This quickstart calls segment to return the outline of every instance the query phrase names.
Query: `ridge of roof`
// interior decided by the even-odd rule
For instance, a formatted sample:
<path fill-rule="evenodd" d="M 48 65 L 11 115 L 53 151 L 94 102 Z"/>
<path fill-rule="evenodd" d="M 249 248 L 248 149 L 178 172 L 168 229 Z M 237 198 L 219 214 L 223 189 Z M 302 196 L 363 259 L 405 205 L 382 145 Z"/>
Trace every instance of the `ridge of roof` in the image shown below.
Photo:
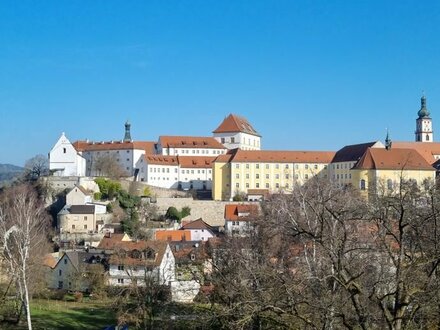
<path fill-rule="evenodd" d="M 398 170 L 430 170 L 435 171 L 435 168 L 419 153 L 414 149 L 397 148 L 397 149 L 368 148 L 367 150 L 361 158 L 352 169 L 365 169 Z"/>
<path fill-rule="evenodd" d="M 249 122 L 246 118 L 241 116 L 230 113 L 222 122 L 212 133 L 235 133 L 239 132 L 248 134 L 256 136 L 261 136 Z"/>

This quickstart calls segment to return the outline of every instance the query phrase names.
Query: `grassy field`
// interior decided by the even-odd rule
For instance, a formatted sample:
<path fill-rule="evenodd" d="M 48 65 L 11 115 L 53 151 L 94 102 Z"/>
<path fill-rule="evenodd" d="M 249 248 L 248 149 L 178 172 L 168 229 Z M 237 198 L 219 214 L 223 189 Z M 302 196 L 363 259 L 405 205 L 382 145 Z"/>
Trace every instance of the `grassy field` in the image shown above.
<path fill-rule="evenodd" d="M 33 300 L 31 307 L 32 323 L 34 329 L 43 329 L 47 330 L 56 329 L 103 329 L 109 325 L 115 324 L 115 317 L 109 307 L 109 303 L 95 302 L 81 302 L 83 303 L 51 300 Z M 7 328 L 20 330 L 28 328 L 24 325 L 15 327 L 8 325 Z"/>

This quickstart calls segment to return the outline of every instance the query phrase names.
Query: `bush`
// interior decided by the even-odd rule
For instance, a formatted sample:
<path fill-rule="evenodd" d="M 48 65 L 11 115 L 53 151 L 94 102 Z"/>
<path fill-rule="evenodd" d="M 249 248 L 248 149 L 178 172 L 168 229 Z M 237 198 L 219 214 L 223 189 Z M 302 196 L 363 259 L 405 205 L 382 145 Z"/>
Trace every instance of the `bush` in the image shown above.
<path fill-rule="evenodd" d="M 174 207 L 169 207 L 165 215 L 168 219 L 180 221 L 182 217 L 181 218 L 181 213 Z"/>
<path fill-rule="evenodd" d="M 186 206 L 182 208 L 181 213 L 181 218 L 185 218 L 187 216 L 191 214 L 191 208 L 187 206 Z"/>
<path fill-rule="evenodd" d="M 93 198 L 94 196 L 94 200 L 101 200 L 102 198 L 102 193 L 100 192 L 96 192 L 95 194 L 94 192 Z"/>
<path fill-rule="evenodd" d="M 113 204 L 110 203 L 106 205 L 106 212 L 109 213 L 113 213 Z"/>

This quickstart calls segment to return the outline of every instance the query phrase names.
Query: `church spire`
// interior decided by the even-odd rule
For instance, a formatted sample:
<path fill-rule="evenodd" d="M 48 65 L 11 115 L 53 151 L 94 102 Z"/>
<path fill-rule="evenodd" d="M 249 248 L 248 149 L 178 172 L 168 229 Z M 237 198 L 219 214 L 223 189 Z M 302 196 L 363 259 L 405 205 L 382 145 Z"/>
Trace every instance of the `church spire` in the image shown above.
<path fill-rule="evenodd" d="M 127 119 L 127 122 L 125 124 L 125 129 L 124 142 L 130 142 L 132 141 L 131 136 L 131 134 L 130 129 L 131 125 Z"/>
<path fill-rule="evenodd" d="M 387 133 L 385 141 L 385 148 L 388 150 L 390 150 L 392 145 L 392 142 L 389 136 L 389 132 L 387 127 Z"/>
<path fill-rule="evenodd" d="M 426 98 L 423 92 L 421 99 L 421 107 L 419 111 L 418 112 L 418 117 L 421 118 L 425 117 L 429 117 L 430 114 L 426 106 Z"/>

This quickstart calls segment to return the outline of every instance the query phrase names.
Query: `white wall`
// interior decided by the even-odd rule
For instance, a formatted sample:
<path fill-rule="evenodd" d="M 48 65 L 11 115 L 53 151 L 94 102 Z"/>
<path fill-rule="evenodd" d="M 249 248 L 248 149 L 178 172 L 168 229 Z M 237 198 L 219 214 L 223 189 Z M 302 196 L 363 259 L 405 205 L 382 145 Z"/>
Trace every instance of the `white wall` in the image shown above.
<path fill-rule="evenodd" d="M 208 241 L 208 239 L 214 237 L 213 233 L 209 230 L 205 229 L 189 229 L 191 233 L 191 241 Z"/>
<path fill-rule="evenodd" d="M 214 133 L 214 138 L 219 142 L 223 144 L 226 148 L 230 149 L 239 148 L 243 150 L 261 150 L 261 137 L 241 132 L 237 132 L 235 133 Z"/>
<path fill-rule="evenodd" d="M 54 174 L 56 176 L 81 176 L 85 174 L 84 159 L 78 154 L 76 150 L 67 138 L 64 133 L 63 133 L 55 145 L 49 153 L 49 169 L 55 171 Z"/>

